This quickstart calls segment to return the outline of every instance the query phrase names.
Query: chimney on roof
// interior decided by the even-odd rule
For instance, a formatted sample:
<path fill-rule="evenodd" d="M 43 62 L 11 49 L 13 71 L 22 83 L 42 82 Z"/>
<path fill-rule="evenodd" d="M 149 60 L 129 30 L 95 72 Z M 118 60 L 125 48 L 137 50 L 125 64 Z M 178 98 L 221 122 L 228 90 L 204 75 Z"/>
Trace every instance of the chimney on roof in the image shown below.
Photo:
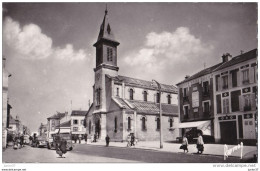
<path fill-rule="evenodd" d="M 187 79 L 191 76 L 189 75 L 187 75 L 186 74 L 185 79 Z"/>
<path fill-rule="evenodd" d="M 223 54 L 222 59 L 223 64 L 225 62 L 227 62 L 232 59 L 232 55 L 229 53 L 225 53 L 227 54 Z"/>

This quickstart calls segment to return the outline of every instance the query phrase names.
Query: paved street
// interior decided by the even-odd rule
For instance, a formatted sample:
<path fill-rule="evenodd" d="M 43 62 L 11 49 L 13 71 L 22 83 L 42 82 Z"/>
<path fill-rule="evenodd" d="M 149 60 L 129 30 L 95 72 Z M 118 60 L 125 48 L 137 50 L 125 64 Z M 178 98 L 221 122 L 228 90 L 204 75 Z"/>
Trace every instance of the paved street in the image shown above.
<path fill-rule="evenodd" d="M 59 158 L 55 151 L 56 150 L 49 150 L 45 148 L 34 148 L 27 146 L 23 148 L 18 150 L 14 150 L 11 148 L 9 148 L 3 152 L 3 163 L 33 163 L 37 162 L 42 163 L 64 163 L 71 162 L 80 163 L 111 162 L 115 162 L 126 163 L 131 162 L 154 163 L 224 163 L 223 156 L 199 155 L 193 153 L 191 154 L 175 153 L 151 150 L 135 148 L 117 147 L 106 147 L 102 145 L 76 144 L 73 151 L 69 151 L 65 156 L 67 158 Z M 239 162 L 239 158 L 235 157 L 230 157 L 226 162 L 230 162 L 235 163 Z"/>

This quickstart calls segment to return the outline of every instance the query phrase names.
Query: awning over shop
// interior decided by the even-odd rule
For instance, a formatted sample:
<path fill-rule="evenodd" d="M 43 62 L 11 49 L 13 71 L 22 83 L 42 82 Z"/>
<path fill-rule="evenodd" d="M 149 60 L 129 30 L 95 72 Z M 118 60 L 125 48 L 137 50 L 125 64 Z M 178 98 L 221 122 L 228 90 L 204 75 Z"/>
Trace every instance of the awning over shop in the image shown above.
<path fill-rule="evenodd" d="M 60 133 L 70 133 L 70 129 L 60 129 Z M 56 128 L 55 133 L 58 133 L 59 129 L 57 129 Z"/>
<path fill-rule="evenodd" d="M 205 121 L 200 121 L 192 122 L 178 123 L 180 124 L 175 127 L 176 128 L 194 128 L 201 129 L 210 125 L 211 121 L 209 120 Z"/>

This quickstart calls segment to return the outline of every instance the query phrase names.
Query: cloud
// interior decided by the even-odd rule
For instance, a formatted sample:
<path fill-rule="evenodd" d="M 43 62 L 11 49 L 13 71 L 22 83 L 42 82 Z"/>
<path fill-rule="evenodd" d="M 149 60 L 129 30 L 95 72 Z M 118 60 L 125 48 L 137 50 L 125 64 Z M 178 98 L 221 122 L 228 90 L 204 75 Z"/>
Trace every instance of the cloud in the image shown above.
<path fill-rule="evenodd" d="M 132 72 L 135 76 L 137 73 L 142 73 L 142 78 L 157 77 L 162 80 L 164 80 L 170 75 L 174 76 L 176 73 L 176 78 L 184 74 L 183 70 L 183 66 L 190 66 L 185 70 L 187 71 L 192 73 L 201 66 L 203 61 L 209 60 L 209 56 L 211 55 L 214 48 L 212 45 L 205 43 L 200 39 L 191 34 L 189 28 L 185 27 L 178 27 L 175 31 L 171 32 L 163 32 L 159 33 L 151 32 L 146 35 L 146 39 L 143 46 L 137 50 L 133 51 L 125 56 L 122 63 L 125 66 L 131 67 Z M 173 81 L 175 80 L 173 77 Z"/>
<path fill-rule="evenodd" d="M 3 24 L 3 38 L 5 53 L 11 52 L 16 54 L 16 56 L 21 58 L 34 60 L 35 59 L 44 59 L 50 57 L 63 60 L 72 61 L 82 60 L 86 58 L 86 52 L 80 48 L 78 51 L 74 50 L 73 45 L 69 44 L 66 45 L 65 48 L 57 47 L 52 47 L 52 39 L 43 33 L 41 29 L 38 25 L 34 24 L 29 24 L 22 27 L 20 25 L 18 22 L 9 17 L 6 17 Z"/>

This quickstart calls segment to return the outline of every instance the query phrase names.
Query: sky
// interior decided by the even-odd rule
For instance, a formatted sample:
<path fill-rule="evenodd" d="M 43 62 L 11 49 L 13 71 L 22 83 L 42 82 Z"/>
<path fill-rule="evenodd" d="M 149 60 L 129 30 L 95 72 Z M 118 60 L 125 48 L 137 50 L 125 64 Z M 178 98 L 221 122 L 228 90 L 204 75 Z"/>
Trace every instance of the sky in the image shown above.
<path fill-rule="evenodd" d="M 57 113 L 72 110 L 88 110 L 90 104 L 93 100 L 92 87 L 94 83 L 95 51 L 93 45 L 97 40 L 99 29 L 103 19 L 106 3 L 3 3 L 2 40 L 3 55 L 6 59 L 6 68 L 12 75 L 9 79 L 9 102 L 12 107 L 11 115 L 18 115 L 24 125 L 28 126 L 32 131 L 36 131 L 41 123 L 47 123 L 47 117 Z M 221 62 L 221 56 L 225 53 L 230 53 L 233 57 L 239 55 L 242 51 L 246 52 L 257 48 L 257 3 L 142 3 L 107 3 L 108 9 L 109 22 L 116 39 L 120 44 L 118 48 L 118 57 L 119 75 L 121 75 L 148 80 L 154 79 L 162 83 L 174 85 L 183 80 L 186 75 L 192 75 L 201 70 Z"/>

